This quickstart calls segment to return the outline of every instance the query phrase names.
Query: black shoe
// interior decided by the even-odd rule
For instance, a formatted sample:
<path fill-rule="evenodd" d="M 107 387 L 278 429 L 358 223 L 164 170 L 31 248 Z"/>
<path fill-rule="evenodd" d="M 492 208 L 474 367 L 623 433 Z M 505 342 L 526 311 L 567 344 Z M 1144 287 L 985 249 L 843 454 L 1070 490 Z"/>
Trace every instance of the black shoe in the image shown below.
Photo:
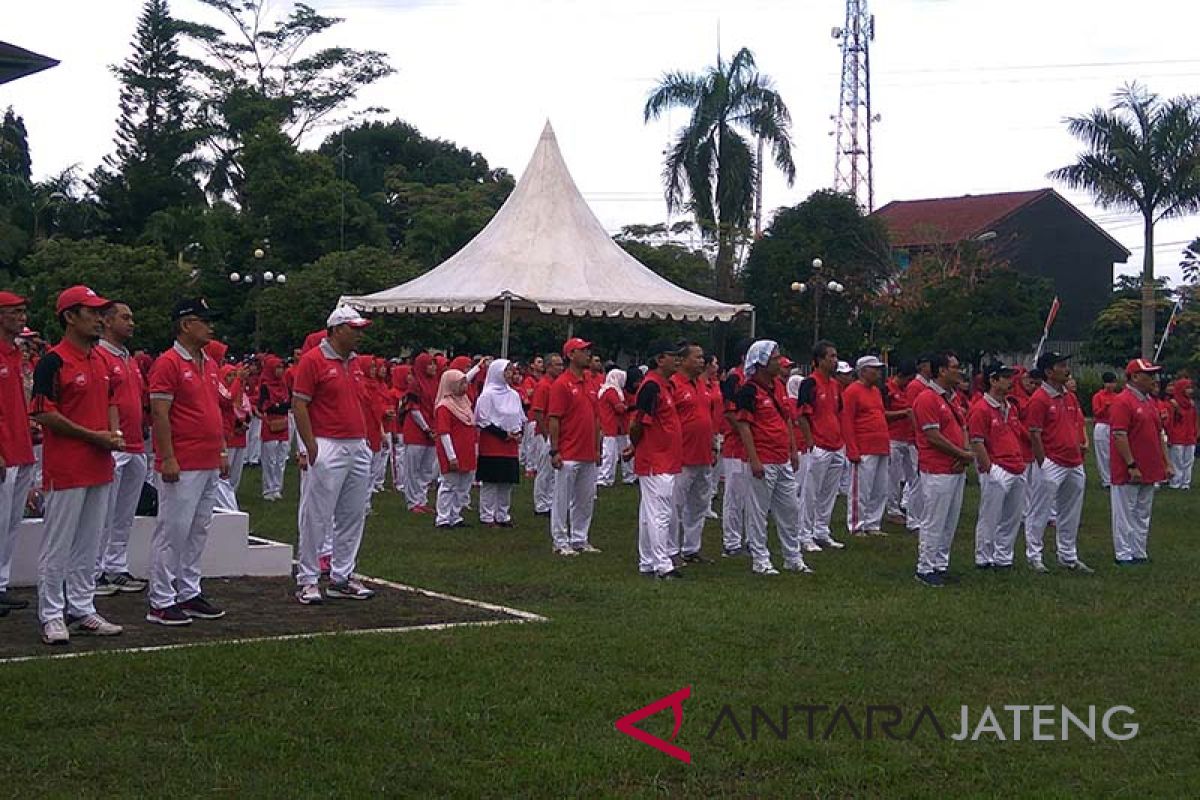
<path fill-rule="evenodd" d="M 464 528 L 468 528 L 473 527 L 465 521 L 461 520 L 459 522 L 455 523 L 450 527 L 458 529 Z"/>
<path fill-rule="evenodd" d="M 746 548 L 738 547 L 736 548 L 723 548 L 722 553 L 722 558 L 738 558 L 746 555 Z"/>
<path fill-rule="evenodd" d="M 934 571 L 940 578 L 943 584 L 957 584 L 961 582 L 960 576 L 950 574 L 944 570 Z"/>
<path fill-rule="evenodd" d="M 1145 557 L 1136 557 L 1132 559 L 1132 564 L 1139 565 L 1149 563 L 1149 559 Z"/>
<path fill-rule="evenodd" d="M 27 608 L 30 603 L 26 600 L 20 599 L 15 597 L 6 591 L 0 591 L 0 609 L 8 610 L 21 610 Z"/>
<path fill-rule="evenodd" d="M 944 585 L 941 574 L 934 572 L 929 573 L 915 573 L 915 580 L 930 588 L 942 588 Z"/>
<path fill-rule="evenodd" d="M 992 566 L 992 570 L 1000 572 L 1009 572 L 1013 570 L 1013 564 L 997 564 Z"/>
<path fill-rule="evenodd" d="M 511 529 L 516 527 L 515 522 L 510 520 L 506 521 L 493 523 L 498 527 Z"/>
<path fill-rule="evenodd" d="M 435 528 L 448 530 L 453 528 L 456 526 L 449 524 L 435 524 Z"/>
<path fill-rule="evenodd" d="M 974 566 L 978 570 L 989 570 L 994 568 L 994 565 L 989 563 L 978 563 Z"/>
<path fill-rule="evenodd" d="M 549 511 L 535 511 L 534 514 L 535 516 L 544 517 L 549 517 L 552 513 Z"/>
<path fill-rule="evenodd" d="M 708 559 L 699 553 L 695 553 L 691 554 L 687 554 L 683 556 L 683 562 L 689 564 L 710 564 L 715 563 L 710 559 Z"/>
<path fill-rule="evenodd" d="M 161 609 L 150 608 L 145 618 L 150 623 L 168 626 L 186 626 L 192 624 L 192 619 L 181 610 L 177 604 L 169 607 Z"/>
<path fill-rule="evenodd" d="M 218 619 L 224 616 L 226 612 L 210 603 L 203 595 L 198 595 L 185 602 L 178 604 L 178 608 L 189 618 L 210 619 Z"/>
<path fill-rule="evenodd" d="M 662 574 L 657 574 L 656 577 L 659 580 L 677 580 L 684 579 L 685 577 L 684 573 L 677 569 L 674 569 L 670 571 Z"/>

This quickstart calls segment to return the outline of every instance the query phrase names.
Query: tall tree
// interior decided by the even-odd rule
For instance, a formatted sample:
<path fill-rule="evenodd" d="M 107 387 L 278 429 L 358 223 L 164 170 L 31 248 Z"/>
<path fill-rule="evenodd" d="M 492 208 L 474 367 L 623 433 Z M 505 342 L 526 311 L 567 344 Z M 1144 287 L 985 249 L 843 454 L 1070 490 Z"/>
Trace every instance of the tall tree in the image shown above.
<path fill-rule="evenodd" d="M 195 178 L 199 163 L 195 153 L 199 136 L 189 119 L 195 96 L 189 87 L 190 61 L 180 53 L 181 27 L 171 16 L 167 0 L 145 0 L 132 43 L 132 54 L 118 67 L 112 68 L 121 83 L 115 150 L 91 177 L 91 187 L 96 195 L 111 238 L 128 243 L 139 240 L 147 220 L 163 210 L 201 204 L 204 199 Z"/>
<path fill-rule="evenodd" d="M 1135 210 L 1142 216 L 1144 245 L 1141 313 L 1140 320 L 1142 357 L 1151 358 L 1155 345 L 1154 256 L 1154 226 L 1159 220 L 1200 212 L 1200 99 L 1193 96 L 1181 96 L 1165 100 L 1135 82 L 1117 91 L 1110 109 L 1096 108 L 1087 115 L 1067 118 L 1068 131 L 1088 147 L 1075 163 L 1050 172 L 1049 176 L 1075 189 L 1090 191 L 1100 207 Z"/>
<path fill-rule="evenodd" d="M 31 162 L 26 130 L 23 119 L 9 106 L 0 124 L 0 270 L 10 274 L 16 270 L 17 263 L 28 248 L 32 235 L 32 201 Z"/>
<path fill-rule="evenodd" d="M 796 174 L 791 152 L 790 115 L 771 78 L 758 72 L 752 51 L 742 47 L 727 64 L 721 57 L 703 73 L 666 72 L 647 98 L 643 111 L 645 123 L 662 116 L 667 110 L 678 107 L 689 109 L 692 115 L 667 152 L 663 174 L 668 210 L 684 208 L 692 212 L 705 236 L 718 242 L 715 268 L 718 299 L 734 300 L 735 245 L 750 223 L 757 182 L 764 165 L 760 164 L 756 139 L 769 146 L 776 167 L 784 173 L 790 186 Z"/>

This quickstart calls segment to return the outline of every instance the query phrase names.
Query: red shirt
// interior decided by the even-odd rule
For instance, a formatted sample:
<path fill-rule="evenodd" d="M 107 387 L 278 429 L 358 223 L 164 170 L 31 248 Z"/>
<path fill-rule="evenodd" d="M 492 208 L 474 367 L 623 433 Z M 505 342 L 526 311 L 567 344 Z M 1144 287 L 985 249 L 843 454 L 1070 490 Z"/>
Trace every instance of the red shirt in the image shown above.
<path fill-rule="evenodd" d="M 543 424 L 537 427 L 537 433 L 548 436 L 548 430 L 546 420 L 546 413 L 548 409 L 550 389 L 554 382 L 549 376 L 545 375 L 538 382 L 533 392 L 530 409 L 530 419 L 535 419 L 535 413 L 541 413 L 543 418 Z"/>
<path fill-rule="evenodd" d="M 992 462 L 1011 474 L 1018 475 L 1023 473 L 1027 463 L 1022 455 L 1019 437 L 1020 424 L 1016 401 L 1007 400 L 1001 405 L 995 405 L 987 394 L 972 405 L 968 420 L 968 430 L 972 442 L 982 442 Z"/>
<path fill-rule="evenodd" d="M 814 446 L 833 451 L 840 450 L 844 445 L 841 427 L 840 414 L 842 391 L 841 386 L 834 377 L 827 377 L 817 369 L 801 386 L 798 405 L 802 413 L 808 417 L 813 439 Z"/>
<path fill-rule="evenodd" d="M 759 461 L 763 464 L 784 464 L 790 460 L 788 431 L 791 415 L 781 403 L 776 392 L 767 390 L 750 378 L 739 390 L 736 398 L 737 416 L 738 421 L 748 423 Z"/>
<path fill-rule="evenodd" d="M 1109 410 L 1118 395 L 1104 388 L 1092 395 L 1091 403 L 1094 421 L 1097 423 L 1107 423 L 1110 421 L 1109 414 Z"/>
<path fill-rule="evenodd" d="M 306 352 L 299 361 L 294 384 L 293 393 L 296 398 L 308 401 L 308 412 L 314 437 L 334 439 L 362 439 L 367 437 L 367 421 L 364 411 L 364 398 L 374 405 L 375 394 L 367 389 L 365 376 L 357 359 L 353 354 L 347 359 L 340 357 L 326 339 Z M 377 428 L 381 427 L 372 414 L 372 424 Z"/>
<path fill-rule="evenodd" d="M 224 439 L 228 448 L 245 448 L 247 443 L 247 432 L 245 427 L 239 427 L 237 413 L 232 396 L 227 397 L 225 392 L 220 392 L 218 399 L 222 417 L 222 430 Z"/>
<path fill-rule="evenodd" d="M 510 458 L 518 458 L 519 450 L 519 442 L 505 438 L 487 429 L 480 429 L 478 440 L 478 452 L 479 456 Z"/>
<path fill-rule="evenodd" d="M 710 466 L 713 462 L 712 444 L 714 429 L 711 413 L 711 396 L 706 386 L 699 379 L 691 380 L 679 372 L 675 372 L 671 377 L 676 409 L 679 417 L 682 439 L 682 463 L 686 466 Z"/>
<path fill-rule="evenodd" d="M 448 473 L 448 458 L 441 440 L 443 434 L 449 436 L 454 449 L 459 472 L 473 472 L 477 466 L 477 448 L 480 430 L 473 424 L 465 424 L 445 406 L 438 406 L 435 410 L 436 451 L 441 472 Z"/>
<path fill-rule="evenodd" d="M 176 343 L 156 360 L 151 370 L 149 384 L 151 400 L 172 400 L 169 416 L 174 454 L 181 471 L 193 471 L 219 469 L 222 451 L 225 447 L 219 403 L 217 364 L 210 358 L 203 357 L 198 365 L 182 346 Z M 161 452 L 155 448 L 155 469 L 161 472 L 162 462 Z"/>
<path fill-rule="evenodd" d="M 1168 416 L 1167 426 L 1168 444 L 1178 446 L 1196 445 L 1197 441 L 1197 416 L 1196 407 L 1193 399 L 1186 396 L 1186 388 L 1191 386 L 1191 382 L 1186 379 L 1180 379 L 1175 382 L 1169 390 L 1173 397 L 1178 407 L 1172 407 L 1172 413 Z"/>
<path fill-rule="evenodd" d="M 24 389 L 21 352 L 19 348 L 0 339 L 0 454 L 8 467 L 27 465 L 35 463 L 27 406 Z"/>
<path fill-rule="evenodd" d="M 550 388 L 548 401 L 547 416 L 559 418 L 559 456 L 565 461 L 594 462 L 597 456 L 596 447 L 597 416 L 596 407 L 596 392 L 590 389 L 587 370 L 578 378 L 568 369 L 563 372 Z"/>
<path fill-rule="evenodd" d="M 113 403 L 118 409 L 119 425 L 126 441 L 125 452 L 136 454 L 145 453 L 143 433 L 143 392 L 145 387 L 140 371 L 127 352 L 116 352 L 116 347 L 103 340 L 95 348 L 96 353 L 102 358 L 108 370 Z"/>
<path fill-rule="evenodd" d="M 865 455 L 888 455 L 890 451 L 890 442 L 882 395 L 877 387 L 864 385 L 861 381 L 855 381 L 842 394 L 841 428 L 849 460 L 858 461 Z"/>
<path fill-rule="evenodd" d="M 627 409 L 621 392 L 614 390 L 609 390 L 598 396 L 597 404 L 602 434 L 606 437 L 615 437 L 625 433 L 625 417 Z"/>
<path fill-rule="evenodd" d="M 35 370 L 31 414 L 57 412 L 81 427 L 94 431 L 104 431 L 109 429 L 108 409 L 112 401 L 107 366 L 94 346 L 86 353 L 64 338 L 40 360 Z M 43 437 L 43 488 L 50 491 L 103 485 L 112 481 L 114 470 L 111 452 L 80 439 L 59 434 L 45 426 Z"/>
<path fill-rule="evenodd" d="M 642 476 L 681 473 L 683 458 L 681 425 L 672 385 L 655 371 L 650 370 L 639 387 L 636 400 L 637 417 L 642 427 L 642 435 L 635 448 L 634 462 L 635 474 Z"/>
<path fill-rule="evenodd" d="M 914 408 L 917 398 L 925 391 L 930 388 L 930 384 L 921 375 L 916 375 L 905 388 L 904 393 L 907 400 L 909 408 Z M 916 435 L 914 428 L 914 443 Z"/>
<path fill-rule="evenodd" d="M 723 409 L 719 429 L 723 436 L 721 455 L 725 458 L 736 459 L 745 461 L 747 456 L 739 434 L 730 424 L 727 414 L 736 414 L 736 395 L 745 381 L 744 370 L 740 367 L 735 367 L 729 371 L 721 388 Z"/>
<path fill-rule="evenodd" d="M 1048 382 L 1044 382 L 1029 400 L 1025 410 L 1025 421 L 1029 432 L 1041 431 L 1045 456 L 1057 464 L 1066 467 L 1073 467 L 1083 464 L 1081 444 L 1083 439 L 1082 416 L 1074 396 L 1068 392 L 1055 390 Z"/>
<path fill-rule="evenodd" d="M 907 388 L 917 381 L 913 378 L 903 389 L 898 384 L 894 377 L 887 381 L 886 388 L 888 395 L 888 411 L 898 411 L 911 409 L 911 402 L 907 393 Z M 911 416 L 907 416 L 887 420 L 889 435 L 890 440 L 914 444 L 916 439 Z"/>
<path fill-rule="evenodd" d="M 917 433 L 918 465 L 920 471 L 932 474 L 955 474 L 961 471 L 961 463 L 956 458 L 933 447 L 924 431 L 937 427 L 945 439 L 955 446 L 963 446 L 965 442 L 963 414 L 957 403 L 949 400 L 940 390 L 931 389 L 920 392 L 913 407 L 916 420 Z"/>
<path fill-rule="evenodd" d="M 1125 485 L 1131 483 L 1128 469 L 1116 446 L 1116 432 L 1126 432 L 1134 462 L 1142 473 L 1142 484 L 1152 484 L 1165 481 L 1167 477 L 1161 442 L 1162 427 L 1154 400 L 1128 386 L 1117 395 L 1110 408 L 1110 422 L 1114 435 L 1110 444 L 1111 468 L 1111 481 L 1113 485 Z"/>

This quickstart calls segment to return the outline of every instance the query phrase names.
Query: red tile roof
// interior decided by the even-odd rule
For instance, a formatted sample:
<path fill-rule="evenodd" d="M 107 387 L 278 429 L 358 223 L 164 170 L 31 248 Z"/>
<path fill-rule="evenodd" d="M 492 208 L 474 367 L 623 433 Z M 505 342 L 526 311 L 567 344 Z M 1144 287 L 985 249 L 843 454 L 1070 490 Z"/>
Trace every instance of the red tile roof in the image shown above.
<path fill-rule="evenodd" d="M 1051 189 L 907 201 L 892 201 L 874 213 L 884 220 L 890 230 L 893 247 L 922 246 L 957 243 L 987 232 L 997 223 L 1029 204 L 1055 192 Z"/>

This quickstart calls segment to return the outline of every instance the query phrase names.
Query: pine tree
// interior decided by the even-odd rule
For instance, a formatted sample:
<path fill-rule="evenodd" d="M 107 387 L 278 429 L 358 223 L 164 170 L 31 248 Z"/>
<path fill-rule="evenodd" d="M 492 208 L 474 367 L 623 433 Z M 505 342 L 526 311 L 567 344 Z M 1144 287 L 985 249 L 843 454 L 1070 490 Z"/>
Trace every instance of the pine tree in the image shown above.
<path fill-rule="evenodd" d="M 28 185 L 31 175 L 31 163 L 26 130 L 23 119 L 9 106 L 0 125 L 0 175 L 13 177 L 22 180 Z"/>

